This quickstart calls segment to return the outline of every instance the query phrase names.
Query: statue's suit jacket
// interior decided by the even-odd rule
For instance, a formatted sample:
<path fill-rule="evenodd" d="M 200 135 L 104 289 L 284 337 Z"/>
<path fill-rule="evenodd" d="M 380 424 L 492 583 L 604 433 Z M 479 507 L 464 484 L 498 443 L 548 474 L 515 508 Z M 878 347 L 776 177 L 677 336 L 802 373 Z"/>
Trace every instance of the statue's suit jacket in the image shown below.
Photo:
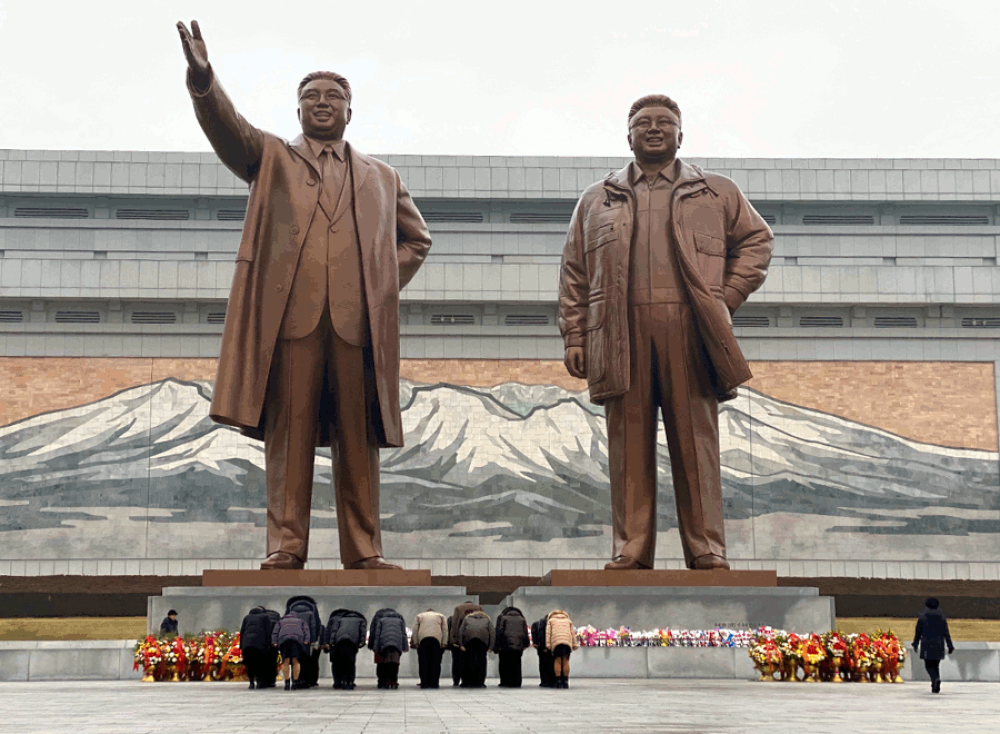
<path fill-rule="evenodd" d="M 210 415 L 217 422 L 238 427 L 248 436 L 263 439 L 263 408 L 271 362 L 306 235 L 320 199 L 320 174 L 303 138 L 289 142 L 252 126 L 239 114 L 215 77 L 205 92 L 188 85 L 199 123 L 222 162 L 251 188 L 230 296 Z M 412 279 L 432 245 L 426 225 L 396 171 L 381 161 L 365 156 L 348 146 L 354 198 L 354 214 L 360 246 L 364 291 L 367 302 L 380 422 L 376 432 L 380 447 L 402 447 L 403 437 L 399 397 L 399 290 Z M 321 414 L 318 445 L 329 445 L 328 420 Z"/>

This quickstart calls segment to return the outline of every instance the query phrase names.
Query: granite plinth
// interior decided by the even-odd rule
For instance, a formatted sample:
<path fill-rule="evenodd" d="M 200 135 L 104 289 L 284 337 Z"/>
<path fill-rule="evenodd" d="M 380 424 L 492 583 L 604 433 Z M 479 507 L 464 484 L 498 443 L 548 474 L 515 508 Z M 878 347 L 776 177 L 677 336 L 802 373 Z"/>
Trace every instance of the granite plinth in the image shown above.
<path fill-rule="evenodd" d="M 630 679 L 722 679 L 755 680 L 759 679 L 745 648 L 700 648 L 652 647 L 648 648 L 580 648 L 571 656 L 572 678 Z M 132 669 L 134 640 L 94 640 L 90 641 L 0 641 L 0 682 L 92 680 L 140 680 L 142 673 Z M 956 642 L 956 652 L 941 663 L 941 678 L 947 682 L 999 682 L 1000 678 L 1000 642 Z M 363 649 L 357 657 L 357 679 L 360 686 L 374 686 L 375 669 L 371 652 Z M 922 660 L 911 654 L 901 672 L 905 681 L 924 682 L 928 680 Z M 529 650 L 522 656 L 522 671 L 526 687 L 533 687 L 538 678 L 536 652 Z M 412 651 L 401 658 L 400 679 L 418 678 L 416 653 Z M 442 686 L 450 689 L 451 654 L 445 652 L 442 666 Z M 327 654 L 321 656 L 321 687 L 328 688 L 331 676 Z M 491 685 L 498 677 L 496 655 L 488 655 L 488 681 Z"/>
<path fill-rule="evenodd" d="M 149 597 L 147 605 L 147 623 L 149 632 L 156 632 L 168 609 L 177 609 L 180 634 L 185 634 L 220 629 L 239 630 L 243 619 L 250 609 L 259 605 L 283 613 L 288 599 L 293 596 L 308 595 L 316 601 L 321 620 L 325 624 L 330 613 L 339 608 L 347 608 L 362 613 L 369 621 L 377 610 L 388 607 L 397 610 L 410 626 L 418 613 L 432 608 L 449 616 L 456 605 L 470 599 L 463 587 L 416 586 L 412 587 L 370 586 L 279 586 L 233 587 L 218 586 L 214 587 L 165 587 L 161 595 Z"/>
<path fill-rule="evenodd" d="M 650 569 L 614 571 L 598 570 L 554 569 L 544 576 L 539 585 L 555 587 L 762 587 L 777 587 L 777 571 L 689 570 L 664 570 Z"/>
<path fill-rule="evenodd" d="M 431 572 L 427 570 L 356 570 L 340 569 L 318 570 L 231 570 L 214 569 L 202 571 L 202 587 L 307 587 L 385 586 L 416 587 L 431 586 Z"/>
<path fill-rule="evenodd" d="M 755 628 L 765 625 L 800 632 L 825 631 L 835 627 L 834 598 L 819 596 L 818 589 L 805 587 L 717 587 L 713 586 L 651 587 L 576 587 L 537 586 L 520 588 L 506 599 L 504 603 L 518 607 L 529 621 L 537 620 L 555 608 L 565 610 L 578 627 L 589 624 L 600 629 L 623 625 L 635 629 L 673 628 L 678 629 Z"/>
<path fill-rule="evenodd" d="M 142 672 L 133 670 L 135 640 L 73 640 L 69 641 L 0 641 L 0 681 L 131 680 L 138 681 L 142 676 Z"/>
<path fill-rule="evenodd" d="M 979 681 L 1000 683 L 1000 642 L 970 642 L 955 642 L 955 652 L 940 662 L 939 671 L 942 681 Z M 919 681 L 929 682 L 930 678 L 926 671 L 924 661 L 908 647 L 908 657 L 904 668 L 910 671 L 909 676 L 904 671 L 904 678 Z"/>

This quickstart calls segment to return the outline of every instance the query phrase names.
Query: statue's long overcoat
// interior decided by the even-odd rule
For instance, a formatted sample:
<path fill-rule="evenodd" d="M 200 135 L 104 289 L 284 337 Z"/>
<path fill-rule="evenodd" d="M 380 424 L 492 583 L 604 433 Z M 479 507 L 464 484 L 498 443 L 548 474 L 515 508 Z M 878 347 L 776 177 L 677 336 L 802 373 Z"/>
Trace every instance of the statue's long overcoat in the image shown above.
<path fill-rule="evenodd" d="M 214 421 L 238 427 L 252 438 L 262 439 L 264 401 L 272 357 L 303 244 L 318 203 L 320 177 L 302 136 L 290 143 L 249 124 L 237 111 L 215 77 L 204 93 L 188 85 L 199 122 L 221 161 L 251 188 L 230 295 L 210 415 Z M 379 444 L 384 448 L 404 445 L 399 398 L 399 291 L 414 276 L 432 244 L 424 221 L 395 170 L 381 161 L 362 155 L 349 146 L 354 203 L 371 334 L 371 352 L 379 410 L 374 416 Z M 328 418 L 321 414 L 317 435 L 317 445 L 329 445 Z"/>

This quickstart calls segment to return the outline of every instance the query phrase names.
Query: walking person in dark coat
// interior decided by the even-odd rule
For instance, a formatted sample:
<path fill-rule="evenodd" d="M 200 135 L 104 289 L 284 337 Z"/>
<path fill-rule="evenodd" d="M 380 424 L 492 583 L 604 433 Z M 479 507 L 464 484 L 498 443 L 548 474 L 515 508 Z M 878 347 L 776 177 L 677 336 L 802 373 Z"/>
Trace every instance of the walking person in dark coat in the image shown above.
<path fill-rule="evenodd" d="M 301 670 L 301 659 L 305 656 L 311 641 L 307 627 L 300 617 L 290 611 L 280 619 L 279 623 L 272 629 L 272 644 L 278 647 L 283 661 L 283 673 L 285 681 L 285 690 L 295 689 L 299 688 L 298 682 Z M 291 667 L 291 676 L 288 675 Z"/>
<path fill-rule="evenodd" d="M 932 693 L 939 693 L 941 685 L 939 666 L 941 660 L 945 659 L 945 646 L 949 655 L 954 654 L 954 647 L 951 639 L 947 620 L 939 608 L 939 601 L 935 598 L 928 598 L 925 602 L 925 609 L 918 619 L 913 644 L 914 651 L 920 648 L 920 658 L 924 660 L 926 670 L 931 680 L 931 686 Z"/>
<path fill-rule="evenodd" d="M 530 646 L 528 626 L 522 612 L 515 607 L 506 607 L 497 618 L 493 651 L 499 656 L 499 667 L 500 687 L 520 688 L 522 683 L 521 663 L 523 651 Z"/>
<path fill-rule="evenodd" d="M 358 650 L 366 645 L 367 620 L 360 612 L 344 609 L 338 609 L 331 614 L 324 632 L 323 643 L 325 649 L 329 651 L 334 680 L 333 689 L 351 690 L 355 689 L 356 659 Z"/>
<path fill-rule="evenodd" d="M 252 609 L 243 619 L 240 631 L 240 646 L 249 682 L 249 689 L 268 687 L 264 683 L 273 682 L 274 673 L 273 669 L 268 670 L 270 658 L 268 652 L 271 648 L 273 625 L 264 607 L 259 606 Z"/>
<path fill-rule="evenodd" d="M 456 607 L 451 618 L 449 618 L 449 647 L 451 651 L 452 666 L 451 670 L 453 686 L 459 686 L 462 682 L 462 676 L 465 666 L 463 653 L 458 636 L 459 630 L 462 622 L 467 615 L 473 612 L 483 610 L 480 605 L 470 601 L 466 601 Z"/>
<path fill-rule="evenodd" d="M 408 652 L 409 648 L 405 623 L 401 615 L 393 609 L 381 609 L 373 616 L 368 643 L 368 648 L 373 650 L 379 689 L 398 689 L 398 673 L 402 654 Z"/>
<path fill-rule="evenodd" d="M 460 626 L 458 636 L 463 657 L 464 667 L 462 678 L 462 687 L 475 688 L 484 688 L 487 671 L 487 653 L 495 645 L 495 629 L 492 621 L 486 613 L 481 611 L 475 611 L 465 616 Z"/>
<path fill-rule="evenodd" d="M 449 636 L 447 619 L 444 615 L 429 608 L 424 612 L 417 615 L 412 631 L 411 644 L 417 650 L 420 681 L 420 687 L 424 689 L 439 688 L 442 655 Z"/>
<path fill-rule="evenodd" d="M 538 656 L 538 663 L 540 682 L 539 687 L 555 687 L 554 658 L 551 652 L 546 648 L 546 639 L 547 615 L 532 624 L 531 629 L 532 646 L 536 649 Z"/>

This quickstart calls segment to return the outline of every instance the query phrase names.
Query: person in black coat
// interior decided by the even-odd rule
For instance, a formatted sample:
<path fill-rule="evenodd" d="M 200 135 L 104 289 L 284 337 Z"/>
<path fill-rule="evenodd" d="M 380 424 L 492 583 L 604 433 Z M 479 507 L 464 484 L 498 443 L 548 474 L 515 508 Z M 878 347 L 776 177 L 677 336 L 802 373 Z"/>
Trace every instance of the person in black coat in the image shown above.
<path fill-rule="evenodd" d="M 537 650 L 540 682 L 540 687 L 555 687 L 554 658 L 551 652 L 547 650 L 545 637 L 547 625 L 547 615 L 531 625 L 532 645 Z"/>
<path fill-rule="evenodd" d="M 275 688 L 279 666 L 278 660 L 279 656 L 278 650 L 274 645 L 269 644 L 265 651 L 260 675 L 256 682 L 256 688 Z M 281 618 L 281 614 L 275 610 L 265 609 L 264 613 L 268 618 L 272 632 L 275 625 L 277 625 Z"/>
<path fill-rule="evenodd" d="M 462 687 L 477 688 L 484 688 L 487 674 L 487 654 L 495 645 L 495 627 L 491 618 L 484 612 L 472 612 L 463 619 L 459 631 L 458 637 L 464 661 L 464 668 L 462 674 Z"/>
<path fill-rule="evenodd" d="M 176 610 L 170 609 L 167 614 L 167 615 L 162 621 L 160 627 L 160 632 L 161 636 L 177 636 L 179 624 L 177 618 L 178 614 Z"/>
<path fill-rule="evenodd" d="M 379 689 L 398 689 L 398 673 L 400 665 L 401 654 L 408 652 L 409 648 L 406 626 L 402 616 L 394 610 L 386 608 L 377 611 L 372 619 L 368 643 L 368 648 L 373 650 Z"/>
<path fill-rule="evenodd" d="M 358 650 L 366 645 L 367 621 L 361 613 L 345 609 L 338 609 L 331 614 L 323 634 L 323 647 L 329 651 L 332 672 L 334 678 L 333 689 L 350 690 L 355 689 L 356 659 Z"/>
<path fill-rule="evenodd" d="M 274 677 L 273 671 L 267 670 L 270 657 L 267 653 L 271 648 L 273 625 L 263 606 L 253 608 L 244 618 L 240 630 L 240 645 L 249 682 L 249 689 L 269 687 L 263 684 Z"/>
<path fill-rule="evenodd" d="M 453 614 L 448 620 L 448 629 L 449 639 L 448 644 L 451 654 L 451 670 L 453 682 L 453 686 L 459 686 L 462 681 L 464 671 L 466 667 L 464 656 L 458 637 L 459 630 L 462 622 L 467 615 L 475 611 L 482 611 L 482 606 L 469 600 L 455 607 Z"/>
<path fill-rule="evenodd" d="M 495 633 L 495 640 L 493 652 L 497 653 L 499 658 L 499 667 L 500 687 L 520 688 L 522 683 L 521 662 L 523 651 L 530 646 L 528 626 L 522 612 L 515 607 L 507 607 L 497 617 Z"/>
<path fill-rule="evenodd" d="M 920 658 L 924 660 L 926 669 L 931 681 L 932 693 L 939 693 L 941 685 L 939 666 L 941 660 L 945 659 L 945 646 L 949 655 L 954 653 L 954 647 L 951 639 L 947 621 L 943 614 L 939 609 L 939 601 L 935 598 L 928 598 L 925 602 L 925 609 L 918 619 L 913 644 L 914 651 L 920 648 Z"/>
<path fill-rule="evenodd" d="M 319 669 L 319 659 L 321 652 L 319 647 L 320 635 L 323 628 L 315 600 L 308 596 L 301 595 L 290 598 L 286 603 L 286 613 L 292 613 L 299 617 L 306 625 L 310 636 L 311 644 L 303 653 L 300 663 L 299 688 L 309 688 L 318 685 Z"/>

